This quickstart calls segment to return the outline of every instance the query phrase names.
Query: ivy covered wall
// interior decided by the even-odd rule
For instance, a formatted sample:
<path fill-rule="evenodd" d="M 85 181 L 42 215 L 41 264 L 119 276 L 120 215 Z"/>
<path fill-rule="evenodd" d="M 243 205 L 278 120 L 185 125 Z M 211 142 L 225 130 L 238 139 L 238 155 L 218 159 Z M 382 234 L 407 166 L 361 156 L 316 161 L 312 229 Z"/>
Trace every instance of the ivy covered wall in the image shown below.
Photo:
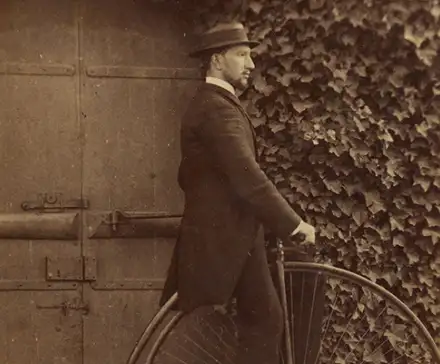
<path fill-rule="evenodd" d="M 440 22 L 440 2 L 433 0 L 301 0 L 291 1 L 279 0 L 227 1 L 203 0 L 196 5 L 201 26 L 211 25 L 220 19 L 237 17 L 248 27 L 250 36 L 262 42 L 255 50 L 255 62 L 257 66 L 251 86 L 241 97 L 253 119 L 259 139 L 264 169 L 303 217 L 319 229 L 318 244 L 327 247 L 326 262 L 360 273 L 393 292 L 417 314 L 440 344 Z"/>

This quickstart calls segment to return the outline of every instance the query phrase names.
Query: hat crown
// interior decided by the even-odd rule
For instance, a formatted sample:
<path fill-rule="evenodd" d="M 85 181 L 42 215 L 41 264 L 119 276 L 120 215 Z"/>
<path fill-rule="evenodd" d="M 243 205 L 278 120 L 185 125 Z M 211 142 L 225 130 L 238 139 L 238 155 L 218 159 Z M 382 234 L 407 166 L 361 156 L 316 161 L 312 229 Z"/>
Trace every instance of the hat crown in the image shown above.
<path fill-rule="evenodd" d="M 196 56 L 206 51 L 222 48 L 240 45 L 247 45 L 252 47 L 258 45 L 258 43 L 249 40 L 245 31 L 245 28 L 243 24 L 238 22 L 230 22 L 228 23 L 219 23 L 199 36 L 198 47 L 192 52 L 191 56 Z"/>
<path fill-rule="evenodd" d="M 226 23 L 224 22 L 220 22 L 206 31 L 205 34 L 209 34 L 214 33 L 219 31 L 232 30 L 243 30 L 245 29 L 243 24 L 238 22 L 230 22 Z"/>

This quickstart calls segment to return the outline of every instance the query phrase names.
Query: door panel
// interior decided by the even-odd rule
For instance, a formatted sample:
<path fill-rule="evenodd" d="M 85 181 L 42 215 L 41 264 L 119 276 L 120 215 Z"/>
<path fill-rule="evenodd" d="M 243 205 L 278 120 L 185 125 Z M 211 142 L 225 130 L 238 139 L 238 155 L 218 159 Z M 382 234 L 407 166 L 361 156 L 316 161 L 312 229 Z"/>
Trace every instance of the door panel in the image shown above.
<path fill-rule="evenodd" d="M 188 25 L 182 25 L 183 12 L 173 8 L 175 2 L 139 1 L 105 0 L 96 0 L 92 2 L 83 1 L 82 11 L 84 22 L 82 47 L 87 67 L 100 65 L 121 67 L 125 66 L 138 67 L 190 68 L 194 66 L 194 62 L 187 57 L 187 51 L 191 41 L 188 32 Z"/>
<path fill-rule="evenodd" d="M 80 311 L 67 311 L 63 313 L 59 307 L 63 302 L 72 301 L 78 296 L 78 292 L 0 292 L 0 299 L 2 322 L 0 326 L 0 362 L 9 364 L 16 363 L 40 364 L 45 363 L 81 363 L 82 355 L 81 320 Z"/>
<path fill-rule="evenodd" d="M 7 0 L 0 3 L 0 318 L 0 361 L 10 364 L 33 363 L 123 363 L 139 335 L 155 312 L 173 247 L 183 205 L 183 196 L 177 184 L 177 169 L 180 161 L 179 144 L 180 118 L 199 81 L 197 66 L 187 55 L 189 44 L 189 25 L 184 23 L 184 15 L 167 3 L 149 1 L 87 0 Z"/>
<path fill-rule="evenodd" d="M 196 85 L 194 81 L 171 79 L 151 82 L 151 87 L 154 91 L 154 104 L 155 106 L 152 118 L 146 121 L 151 123 L 154 134 L 154 149 L 153 159 L 155 163 L 154 180 L 154 194 L 155 198 L 154 205 L 157 211 L 166 211 L 170 213 L 175 214 L 182 212 L 183 204 L 183 200 L 181 192 L 177 184 L 177 174 L 180 161 L 180 117 L 185 110 L 190 96 L 195 92 Z"/>
<path fill-rule="evenodd" d="M 67 263 L 81 256 L 80 231 L 81 211 L 45 213 L 37 207 L 60 207 L 62 202 L 81 199 L 81 132 L 77 111 L 77 94 L 76 61 L 77 43 L 76 14 L 73 1 L 43 0 L 8 1 L 2 0 L 0 8 L 0 269 L 0 362 L 11 364 L 69 363 L 78 364 L 82 362 L 82 312 L 72 303 L 81 298 L 80 283 L 74 280 L 63 280 L 68 272 L 56 262 L 63 257 Z"/>
<path fill-rule="evenodd" d="M 22 62 L 28 64 L 50 65 L 59 64 L 69 64 L 76 58 L 76 18 L 75 1 L 43 0 L 1 0 L 0 5 L 0 58 L 2 62 Z"/>
<path fill-rule="evenodd" d="M 96 290 L 90 291 L 88 297 L 93 304 L 92 313 L 84 318 L 84 329 L 86 334 L 84 344 L 84 363 L 88 363 L 92 364 L 96 363 L 117 364 L 125 363 L 136 339 L 144 329 L 147 322 L 151 319 L 152 315 L 151 307 L 155 307 L 157 304 L 156 300 L 149 291 L 128 290 L 124 291 L 119 287 L 114 290 Z"/>
<path fill-rule="evenodd" d="M 180 118 L 199 80 L 198 71 L 188 58 L 188 25 L 182 23 L 182 17 L 168 5 L 146 2 L 101 1 L 92 3 L 82 2 L 83 21 L 82 26 L 81 54 L 83 61 L 81 105 L 85 131 L 83 183 L 84 195 L 90 199 L 92 208 L 88 211 L 83 246 L 84 255 L 96 258 L 96 278 L 84 291 L 84 300 L 90 303 L 90 314 L 84 317 L 84 363 L 93 364 L 97 362 L 120 363 L 126 360 L 136 340 L 158 308 L 158 301 L 174 243 L 178 217 L 170 216 L 182 214 L 183 196 L 177 184 L 177 171 L 180 160 L 179 143 Z"/>
<path fill-rule="evenodd" d="M 82 338 L 81 311 L 75 310 L 69 310 L 63 311 L 63 302 L 72 302 L 78 298 L 78 291 L 56 291 L 36 292 L 34 287 L 30 287 L 30 291 L 18 290 L 4 291 L 0 292 L 1 317 L 2 323 L 0 327 L 0 359 L 2 363 L 27 363 L 31 364 L 52 363 L 82 363 Z"/>
<path fill-rule="evenodd" d="M 82 108 L 85 121 L 86 141 L 85 145 L 84 192 L 93 202 L 93 209 L 107 210 L 116 208 L 125 209 L 145 209 L 154 200 L 154 190 L 149 182 L 150 176 L 153 171 L 153 159 L 141 157 L 154 155 L 153 138 L 145 119 L 153 108 L 153 99 L 146 88 L 120 79 L 84 79 Z"/>
<path fill-rule="evenodd" d="M 27 200 L 31 201 L 39 198 L 37 194 L 46 192 L 50 193 L 61 192 L 67 198 L 79 198 L 81 190 L 81 153 L 79 139 L 80 127 L 76 116 L 75 93 L 76 84 L 73 77 L 42 75 L 2 75 L 0 86 L 0 118 L 1 122 L 0 137 L 0 158 L 1 174 L 0 201 L 1 211 L 21 212 L 21 203 Z"/>

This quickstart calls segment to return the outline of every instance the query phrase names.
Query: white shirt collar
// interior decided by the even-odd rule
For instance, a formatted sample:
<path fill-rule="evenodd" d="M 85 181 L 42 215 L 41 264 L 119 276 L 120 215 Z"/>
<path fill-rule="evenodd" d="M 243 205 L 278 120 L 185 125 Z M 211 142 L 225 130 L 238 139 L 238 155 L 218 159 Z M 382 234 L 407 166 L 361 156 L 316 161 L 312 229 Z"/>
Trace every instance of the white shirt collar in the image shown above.
<path fill-rule="evenodd" d="M 229 83 L 228 82 L 221 79 L 209 76 L 207 76 L 206 79 L 206 83 L 213 84 L 223 88 L 224 89 L 225 89 L 234 95 L 235 95 L 235 90 L 233 86 Z"/>

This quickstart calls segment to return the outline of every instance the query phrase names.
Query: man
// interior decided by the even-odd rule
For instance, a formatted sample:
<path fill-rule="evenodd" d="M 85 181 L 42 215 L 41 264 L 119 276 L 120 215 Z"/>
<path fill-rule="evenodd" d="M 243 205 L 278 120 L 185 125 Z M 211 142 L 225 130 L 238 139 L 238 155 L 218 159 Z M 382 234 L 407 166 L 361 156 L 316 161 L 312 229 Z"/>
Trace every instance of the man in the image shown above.
<path fill-rule="evenodd" d="M 248 40 L 242 23 L 218 24 L 202 36 L 198 48 L 191 55 L 203 58 L 206 66 L 206 82 L 200 87 L 183 118 L 181 130 L 181 151 L 182 157 L 179 173 L 179 184 L 185 193 L 185 206 L 179 235 L 161 302 L 162 305 L 177 290 L 179 299 L 178 309 L 189 311 L 201 306 L 226 304 L 232 297 L 236 297 L 238 316 L 240 323 L 240 348 L 237 360 L 239 364 L 278 364 L 278 347 L 283 328 L 281 307 L 271 277 L 266 257 L 263 227 L 287 242 L 294 234 L 302 233 L 308 243 L 315 243 L 315 228 L 304 222 L 285 200 L 258 165 L 254 131 L 249 118 L 235 94 L 236 90 L 243 90 L 248 86 L 250 75 L 255 66 L 250 56 L 251 48 L 257 44 Z"/>

